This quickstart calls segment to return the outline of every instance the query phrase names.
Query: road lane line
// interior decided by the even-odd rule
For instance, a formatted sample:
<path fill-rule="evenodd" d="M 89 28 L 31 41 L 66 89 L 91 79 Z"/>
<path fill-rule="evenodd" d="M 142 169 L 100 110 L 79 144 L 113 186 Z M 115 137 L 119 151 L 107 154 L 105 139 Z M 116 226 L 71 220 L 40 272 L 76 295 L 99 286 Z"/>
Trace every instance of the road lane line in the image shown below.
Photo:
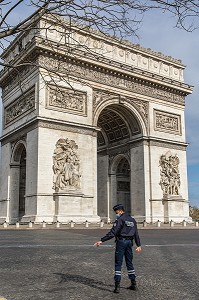
<path fill-rule="evenodd" d="M 78 248 L 85 247 L 93 247 L 95 246 L 90 244 L 88 245 L 84 245 L 86 244 L 80 245 L 72 245 L 48 244 L 38 244 L 34 245 L 28 244 L 16 244 L 12 245 L 0 245 L 1 250 L 2 249 L 5 248 L 31 248 L 48 247 L 80 247 Z M 142 245 L 142 247 L 185 247 L 189 246 L 199 247 L 199 244 L 153 244 L 144 244 L 146 245 Z M 109 245 L 102 245 L 98 248 L 104 247 L 107 248 L 111 248 L 115 247 L 115 245 L 111 245 L 107 244 Z"/>

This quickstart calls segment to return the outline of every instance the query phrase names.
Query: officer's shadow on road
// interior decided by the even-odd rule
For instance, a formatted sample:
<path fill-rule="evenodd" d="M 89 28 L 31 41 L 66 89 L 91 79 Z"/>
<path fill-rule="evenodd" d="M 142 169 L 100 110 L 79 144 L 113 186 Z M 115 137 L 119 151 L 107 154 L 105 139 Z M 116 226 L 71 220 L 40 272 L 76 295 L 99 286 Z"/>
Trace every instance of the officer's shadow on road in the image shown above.
<path fill-rule="evenodd" d="M 112 289 L 108 289 L 107 287 L 113 287 L 110 285 L 105 284 L 102 282 L 91 278 L 85 277 L 81 275 L 66 274 L 60 273 L 53 273 L 56 275 L 60 276 L 60 280 L 59 283 L 73 282 L 83 284 L 90 287 L 101 290 L 105 291 L 112 292 Z"/>

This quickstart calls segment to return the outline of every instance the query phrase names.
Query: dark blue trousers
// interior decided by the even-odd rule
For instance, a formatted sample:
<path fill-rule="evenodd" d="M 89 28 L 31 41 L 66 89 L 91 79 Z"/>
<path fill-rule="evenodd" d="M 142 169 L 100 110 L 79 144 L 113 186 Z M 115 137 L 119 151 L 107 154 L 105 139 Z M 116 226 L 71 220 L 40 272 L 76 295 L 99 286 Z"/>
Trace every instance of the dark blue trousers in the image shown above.
<path fill-rule="evenodd" d="M 126 266 L 128 271 L 128 276 L 130 280 L 135 280 L 135 272 L 133 264 L 133 256 L 132 241 L 130 240 L 119 240 L 116 242 L 115 259 L 115 274 L 114 278 L 115 282 L 120 282 L 121 280 L 121 270 L 123 261 L 123 257 L 125 257 Z"/>

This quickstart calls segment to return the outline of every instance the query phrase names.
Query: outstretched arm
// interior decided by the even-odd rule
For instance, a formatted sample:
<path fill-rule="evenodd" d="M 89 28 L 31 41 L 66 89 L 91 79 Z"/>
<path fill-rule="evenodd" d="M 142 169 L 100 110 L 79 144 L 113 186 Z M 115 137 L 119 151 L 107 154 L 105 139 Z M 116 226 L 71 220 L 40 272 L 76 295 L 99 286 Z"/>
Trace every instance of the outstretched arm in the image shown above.
<path fill-rule="evenodd" d="M 94 244 L 95 246 L 99 246 L 104 242 L 111 239 L 119 234 L 119 233 L 123 226 L 123 224 L 122 220 L 118 219 L 119 220 L 116 220 L 111 229 L 105 236 L 101 238 L 101 241 L 99 241 Z"/>

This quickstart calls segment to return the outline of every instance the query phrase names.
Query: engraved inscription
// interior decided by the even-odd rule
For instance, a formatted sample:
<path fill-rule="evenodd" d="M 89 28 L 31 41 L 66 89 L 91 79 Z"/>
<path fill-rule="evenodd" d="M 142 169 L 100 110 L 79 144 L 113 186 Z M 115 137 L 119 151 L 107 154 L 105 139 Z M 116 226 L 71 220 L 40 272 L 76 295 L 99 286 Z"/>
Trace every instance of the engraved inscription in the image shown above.
<path fill-rule="evenodd" d="M 63 111 L 63 110 L 79 114 L 81 114 L 85 115 L 86 113 L 86 108 L 87 96 L 86 92 L 71 89 L 63 87 L 57 86 L 52 86 L 52 85 L 48 87 L 48 102 L 47 107 L 57 109 Z"/>

